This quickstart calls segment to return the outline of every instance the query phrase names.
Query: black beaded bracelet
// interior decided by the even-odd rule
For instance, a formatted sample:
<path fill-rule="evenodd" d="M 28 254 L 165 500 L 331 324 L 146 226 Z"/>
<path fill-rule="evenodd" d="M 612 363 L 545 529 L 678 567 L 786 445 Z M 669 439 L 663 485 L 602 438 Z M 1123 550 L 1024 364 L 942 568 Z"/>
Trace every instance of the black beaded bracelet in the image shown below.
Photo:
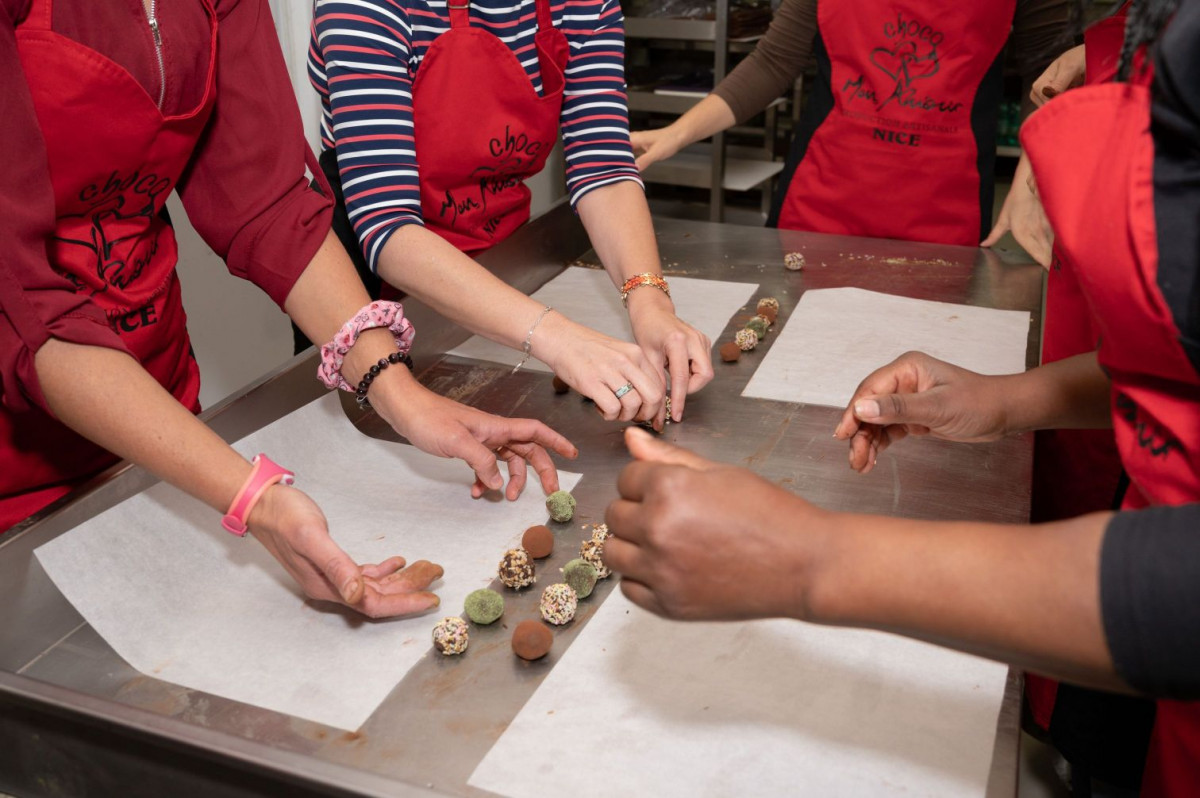
<path fill-rule="evenodd" d="M 393 352 L 385 358 L 381 358 L 376 364 L 372 366 L 359 382 L 355 392 L 356 396 L 356 401 L 360 409 L 366 410 L 371 408 L 367 395 L 370 386 L 376 377 L 388 366 L 399 363 L 406 365 L 411 372 L 414 368 L 412 358 L 407 353 Z"/>

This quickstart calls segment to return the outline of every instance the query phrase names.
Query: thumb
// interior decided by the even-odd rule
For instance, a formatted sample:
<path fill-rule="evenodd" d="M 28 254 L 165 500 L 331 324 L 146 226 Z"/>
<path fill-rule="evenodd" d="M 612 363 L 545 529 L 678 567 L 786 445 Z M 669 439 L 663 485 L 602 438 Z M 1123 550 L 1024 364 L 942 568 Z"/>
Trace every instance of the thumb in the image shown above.
<path fill-rule="evenodd" d="M 716 464 L 686 449 L 678 447 L 656 438 L 638 427 L 628 427 L 625 432 L 625 440 L 628 449 L 636 460 L 682 466 L 698 470 L 711 470 Z"/>
<path fill-rule="evenodd" d="M 994 246 L 1009 230 L 1010 228 L 1006 214 L 1002 212 L 998 218 L 996 223 L 986 239 L 981 242 L 980 246 L 985 248 Z"/>
<path fill-rule="evenodd" d="M 905 424 L 935 427 L 940 413 L 939 398 L 933 390 L 917 393 L 891 394 L 863 397 L 854 403 L 854 414 L 860 421 L 880 426 L 895 424 Z"/>
<path fill-rule="evenodd" d="M 1047 69 L 1046 82 L 1041 91 L 1046 98 L 1053 98 L 1070 88 L 1070 76 L 1067 70 L 1062 69 L 1058 61 L 1056 61 Z"/>
<path fill-rule="evenodd" d="M 333 540 L 326 529 L 322 529 L 319 533 L 306 536 L 307 542 L 300 553 L 317 567 L 347 605 L 355 605 L 363 599 L 364 588 L 361 568 Z"/>
<path fill-rule="evenodd" d="M 458 451 L 449 453 L 453 456 L 457 456 L 468 464 L 475 473 L 479 481 L 489 489 L 498 490 L 504 486 L 504 481 L 499 469 L 497 455 L 469 434 L 460 438 L 461 446 L 457 446 Z"/>

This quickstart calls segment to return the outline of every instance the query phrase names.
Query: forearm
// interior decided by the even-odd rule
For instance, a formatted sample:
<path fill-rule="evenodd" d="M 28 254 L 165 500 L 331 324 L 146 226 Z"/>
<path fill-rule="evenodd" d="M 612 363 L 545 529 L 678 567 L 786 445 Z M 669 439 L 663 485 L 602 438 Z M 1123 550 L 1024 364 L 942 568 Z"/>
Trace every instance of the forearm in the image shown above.
<path fill-rule="evenodd" d="M 1038 367 L 1022 374 L 997 378 L 994 387 L 1003 399 L 1006 431 L 1011 434 L 1040 429 L 1101 429 L 1111 427 L 1110 381 L 1099 365 L 1096 353 L 1091 352 Z"/>
<path fill-rule="evenodd" d="M 724 99 L 716 94 L 709 94 L 674 122 L 668 128 L 677 139 L 677 150 L 710 137 L 735 125 L 736 121 L 733 111 Z"/>
<path fill-rule="evenodd" d="M 58 419 L 83 436 L 114 453 L 141 466 L 220 511 L 226 510 L 252 469 L 248 462 L 162 388 L 131 356 L 108 348 L 70 344 L 52 338 L 39 349 L 35 360 L 38 379 L 49 406 Z"/>
<path fill-rule="evenodd" d="M 864 627 L 899 633 L 1085 685 L 1112 690 L 1129 690 L 1116 673 L 1105 637 L 1100 604 L 1099 567 L 1101 544 L 1111 514 L 1101 514 L 1035 527 L 957 522 L 938 523 L 846 514 L 829 514 L 815 554 L 809 554 L 807 589 L 796 617 L 823 623 Z"/>

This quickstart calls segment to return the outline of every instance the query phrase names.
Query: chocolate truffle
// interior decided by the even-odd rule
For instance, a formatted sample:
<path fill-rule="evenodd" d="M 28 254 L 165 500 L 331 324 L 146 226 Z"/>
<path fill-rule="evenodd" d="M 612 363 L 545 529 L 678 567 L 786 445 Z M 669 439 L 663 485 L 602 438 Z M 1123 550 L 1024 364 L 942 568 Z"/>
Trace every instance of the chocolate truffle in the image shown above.
<path fill-rule="evenodd" d="M 748 351 L 752 350 L 757 346 L 759 338 L 757 334 L 751 330 L 747 329 L 741 329 L 735 335 L 734 340 L 739 349 L 743 351 Z"/>
<path fill-rule="evenodd" d="M 566 522 L 571 520 L 576 506 L 576 501 L 570 493 L 560 489 L 549 495 L 546 500 L 546 507 L 552 519 L 557 522 Z"/>
<path fill-rule="evenodd" d="M 778 310 L 767 307 L 768 308 L 760 308 L 758 312 L 760 316 L 766 319 L 772 325 L 775 323 L 778 317 Z"/>
<path fill-rule="evenodd" d="M 719 352 L 722 361 L 727 362 L 737 362 L 740 358 L 741 350 L 735 342 L 727 342 L 720 347 Z"/>
<path fill-rule="evenodd" d="M 450 616 L 442 619 L 434 628 L 432 634 L 434 644 L 438 651 L 447 656 L 460 654 L 467 649 L 469 640 L 467 624 L 462 618 Z"/>
<path fill-rule="evenodd" d="M 554 547 L 554 537 L 552 531 L 544 525 L 535 525 L 526 530 L 522 538 L 522 546 L 533 559 L 541 559 L 550 555 Z"/>
<path fill-rule="evenodd" d="M 499 593 L 487 588 L 475 590 L 466 597 L 464 604 L 465 613 L 472 622 L 481 625 L 487 625 L 496 621 L 504 612 L 505 604 L 503 596 Z"/>
<path fill-rule="evenodd" d="M 551 624 L 558 625 L 566 624 L 574 618 L 578 602 L 577 593 L 567 584 L 559 583 L 551 585 L 544 590 L 540 602 L 539 607 L 542 618 Z"/>
<path fill-rule="evenodd" d="M 604 564 L 603 561 L 604 539 L 598 540 L 593 538 L 583 542 L 580 552 L 580 557 L 595 567 L 597 573 L 597 577 L 601 579 L 606 578 L 612 573 Z"/>
<path fill-rule="evenodd" d="M 568 562 L 562 570 L 564 580 L 575 592 L 579 599 L 584 599 L 590 596 L 598 579 L 598 573 L 596 567 L 582 558 L 577 558 Z"/>
<path fill-rule="evenodd" d="M 786 269 L 794 271 L 798 271 L 803 269 L 805 265 L 805 259 L 802 253 L 796 252 L 790 252 L 785 255 L 784 261 Z"/>
<path fill-rule="evenodd" d="M 512 646 L 514 654 L 523 659 L 533 661 L 546 655 L 550 649 L 553 642 L 553 635 L 550 629 L 541 622 L 533 620 L 526 620 L 517 625 L 512 638 Z"/>
<path fill-rule="evenodd" d="M 567 383 L 557 376 L 554 376 L 552 382 L 553 389 L 556 394 L 564 394 L 569 392 L 570 387 Z"/>
<path fill-rule="evenodd" d="M 764 297 L 759 300 L 756 306 L 757 312 L 761 314 L 765 310 L 769 309 L 777 313 L 780 306 L 779 301 L 773 297 Z"/>
<path fill-rule="evenodd" d="M 760 340 L 765 337 L 770 325 L 766 318 L 761 316 L 756 316 L 746 323 L 745 329 L 753 331 Z"/>
<path fill-rule="evenodd" d="M 518 589 L 533 584 L 535 580 L 534 569 L 527 552 L 521 548 L 507 550 L 498 567 L 498 576 L 504 585 L 511 588 Z"/>

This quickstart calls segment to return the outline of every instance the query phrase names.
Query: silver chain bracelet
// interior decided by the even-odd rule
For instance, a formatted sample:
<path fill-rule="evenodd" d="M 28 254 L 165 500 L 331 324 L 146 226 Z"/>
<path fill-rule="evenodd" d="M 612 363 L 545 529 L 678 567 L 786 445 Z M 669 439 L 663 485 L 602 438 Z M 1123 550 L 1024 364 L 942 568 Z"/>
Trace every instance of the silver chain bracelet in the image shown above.
<path fill-rule="evenodd" d="M 510 374 L 514 374 L 527 362 L 531 355 L 532 337 L 535 331 L 547 314 L 554 309 L 547 304 L 529 330 L 522 346 L 523 357 L 514 367 Z"/>

